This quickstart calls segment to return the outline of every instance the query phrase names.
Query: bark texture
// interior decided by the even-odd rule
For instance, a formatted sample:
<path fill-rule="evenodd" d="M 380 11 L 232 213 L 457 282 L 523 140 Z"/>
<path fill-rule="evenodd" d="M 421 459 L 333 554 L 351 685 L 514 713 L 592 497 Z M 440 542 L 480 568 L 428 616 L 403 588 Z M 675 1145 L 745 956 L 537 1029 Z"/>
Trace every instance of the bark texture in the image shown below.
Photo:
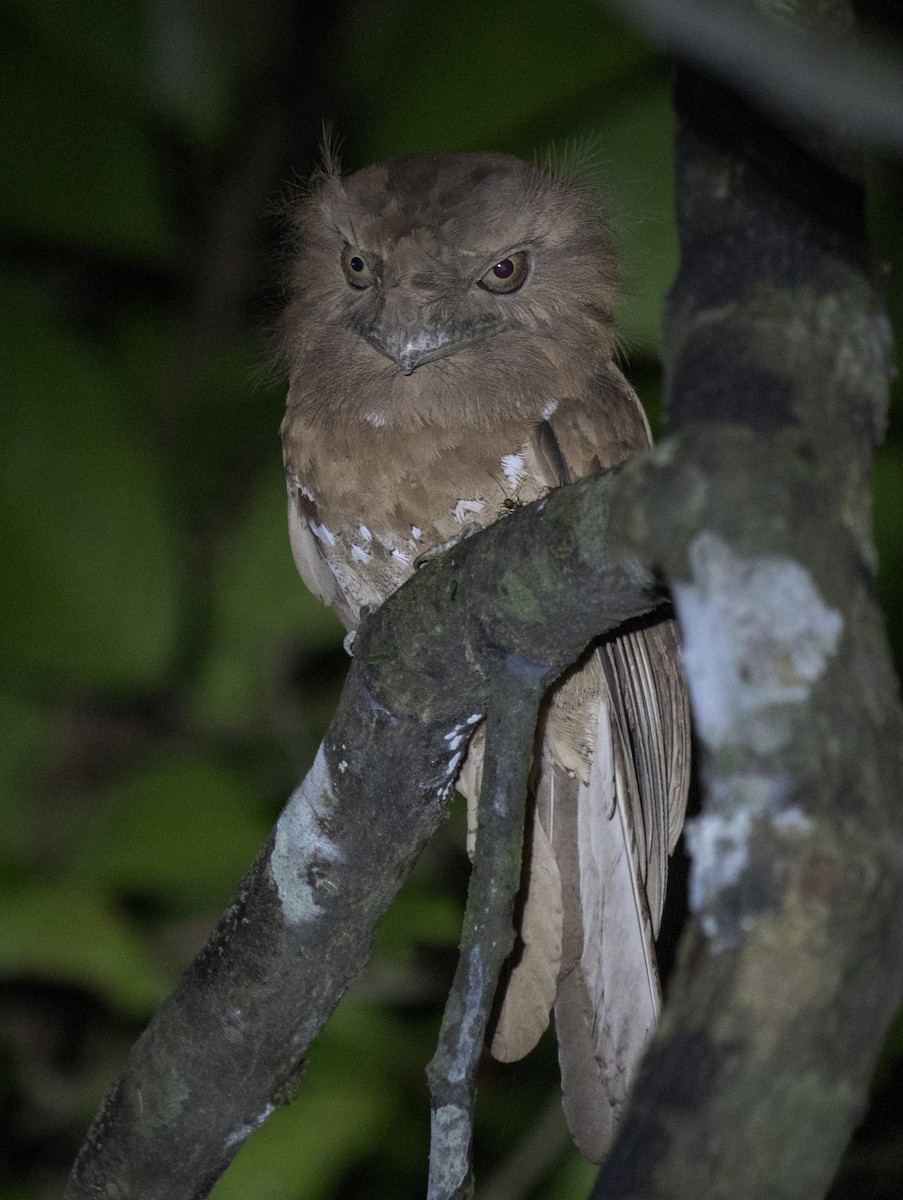
<path fill-rule="evenodd" d="M 861 186 L 850 176 L 850 152 L 820 137 L 817 157 L 720 86 L 684 70 L 677 84 L 677 169 L 682 265 L 667 308 L 664 337 L 673 438 L 631 476 L 614 521 L 633 522 L 638 550 L 666 568 L 681 623 L 705 796 L 702 813 L 689 828 L 691 917 L 662 1023 L 647 1055 L 626 1125 L 593 1195 L 599 1197 L 816 1200 L 824 1195 L 848 1138 L 864 1109 L 871 1070 L 903 990 L 903 926 L 898 899 L 903 878 L 903 840 L 896 815 L 903 774 L 903 727 L 898 693 L 874 597 L 869 495 L 872 449 L 883 431 L 891 360 L 889 329 L 868 263 Z"/>

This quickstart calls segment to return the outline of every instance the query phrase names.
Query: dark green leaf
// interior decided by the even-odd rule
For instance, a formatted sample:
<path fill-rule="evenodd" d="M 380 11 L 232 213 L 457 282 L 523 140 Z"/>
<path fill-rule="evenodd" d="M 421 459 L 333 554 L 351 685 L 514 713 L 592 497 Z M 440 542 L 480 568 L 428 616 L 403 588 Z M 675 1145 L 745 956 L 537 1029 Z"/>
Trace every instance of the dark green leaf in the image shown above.
<path fill-rule="evenodd" d="M 26 293 L 7 285 L 0 290 L 16 314 L 16 336 L 1 346 L 4 399 L 0 445 L 0 527 L 4 549 L 4 569 L 0 574 L 0 659 L 8 670 L 34 669 L 51 679 L 120 690 L 159 683 L 171 660 L 178 631 L 180 578 L 170 512 L 153 446 L 141 437 L 124 386 L 86 342 L 75 342 L 42 318 Z"/>
<path fill-rule="evenodd" d="M 132 1016 L 147 1017 L 173 984 L 151 959 L 132 930 L 104 906 L 75 889 L 34 884 L 4 891 L 0 898 L 0 977 L 20 976 L 82 986 L 98 993 L 107 1002 Z"/>
<path fill-rule="evenodd" d="M 124 105 L 115 93 L 84 79 L 73 80 L 62 63 L 22 47 L 7 47 L 0 55 L 0 103 L 5 118 L 0 124 L 0 155 L 4 164 L 0 182 L 0 225 L 10 233 L 89 247 L 143 261 L 160 261 L 171 254 L 170 231 L 152 146 L 140 111 Z"/>
<path fill-rule="evenodd" d="M 272 689 L 274 675 L 283 669 L 287 656 L 302 653 L 310 655 L 337 642 L 344 632 L 334 612 L 310 595 L 298 576 L 293 563 L 288 538 L 285 483 L 278 458 L 274 455 L 273 469 L 263 479 L 231 537 L 224 545 L 213 577 L 213 616 L 209 653 L 194 694 L 193 707 L 199 719 L 214 724 L 227 724 L 254 716 Z"/>
<path fill-rule="evenodd" d="M 552 109 L 557 110 L 627 68 L 644 50 L 587 0 L 562 0 L 553 7 L 543 0 L 506 0 L 488 5 L 478 0 L 436 7 L 412 0 L 397 0 L 392 4 L 357 11 L 348 33 L 344 69 L 361 111 L 378 110 L 364 137 L 360 152 L 370 159 L 429 149 L 503 148 L 507 132 Z"/>
<path fill-rule="evenodd" d="M 85 886 L 119 894 L 147 896 L 159 899 L 175 910 L 224 906 L 249 866 L 269 829 L 252 786 L 241 776 L 214 761 L 191 754 L 161 751 L 148 764 L 110 786 L 99 798 L 97 818 L 83 827 L 67 855 L 69 871 Z"/>

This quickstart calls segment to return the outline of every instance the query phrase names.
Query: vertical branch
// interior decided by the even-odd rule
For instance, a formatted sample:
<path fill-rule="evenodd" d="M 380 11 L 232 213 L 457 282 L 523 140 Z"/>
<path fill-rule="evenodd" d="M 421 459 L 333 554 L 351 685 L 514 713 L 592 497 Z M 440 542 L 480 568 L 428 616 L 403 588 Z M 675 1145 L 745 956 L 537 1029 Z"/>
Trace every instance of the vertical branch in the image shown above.
<path fill-rule="evenodd" d="M 463 1200 L 473 1194 L 471 1159 L 476 1073 L 499 975 L 514 941 L 513 909 L 520 878 L 526 800 L 539 704 L 548 680 L 544 671 L 511 654 L 492 678 L 487 723 L 487 738 L 474 861 L 468 893 L 458 965 L 445 1010 L 436 1053 L 427 1070 L 432 1097 L 431 1146 L 428 1200 Z"/>
<path fill-rule="evenodd" d="M 668 302 L 663 338 L 673 439 L 635 474 L 633 500 L 645 496 L 645 521 L 671 585 L 682 630 L 705 795 L 701 815 L 689 828 L 691 917 L 662 1023 L 648 1052 L 622 1133 L 593 1195 L 608 1200 L 670 1198 L 815 1200 L 823 1196 L 865 1103 L 870 1074 L 903 989 L 903 846 L 897 814 L 903 771 L 903 715 L 874 596 L 869 492 L 872 449 L 883 431 L 891 362 L 889 329 L 867 256 L 862 192 L 848 147 L 828 139 L 795 138 L 720 85 L 683 69 L 677 86 L 677 188 L 682 267 Z"/>

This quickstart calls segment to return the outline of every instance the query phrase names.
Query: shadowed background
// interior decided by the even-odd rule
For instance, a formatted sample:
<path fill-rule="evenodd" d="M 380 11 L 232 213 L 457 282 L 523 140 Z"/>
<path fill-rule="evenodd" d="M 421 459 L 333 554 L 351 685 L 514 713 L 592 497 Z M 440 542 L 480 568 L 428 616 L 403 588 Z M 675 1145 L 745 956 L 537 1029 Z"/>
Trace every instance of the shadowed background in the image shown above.
<path fill-rule="evenodd" d="M 88 1124 L 136 1035 L 202 943 L 318 744 L 346 666 L 337 619 L 305 593 L 289 557 L 279 437 L 285 383 L 268 369 L 267 338 L 280 304 L 280 200 L 314 165 L 323 118 L 333 121 L 346 168 L 420 149 L 498 149 L 526 155 L 575 147 L 606 196 L 619 230 L 628 287 L 619 312 L 627 372 L 657 422 L 660 384 L 656 345 L 661 300 L 677 266 L 670 174 L 669 65 L 603 10 L 583 0 L 500 0 L 431 6 L 408 0 L 243 5 L 237 3 L 5 0 L 0 78 L 2 365 L 0 430 L 0 1193 L 11 1200 L 56 1196 Z M 310 1057 L 300 1097 L 251 1138 L 212 1196 L 277 1200 L 421 1195 L 425 1181 L 429 1121 L 425 1075 L 454 961 L 467 869 L 460 811 L 425 854 L 381 928 L 373 964 L 328 1024 Z M 571 1149 L 560 1117 L 554 1048 L 548 1036 L 532 1056 L 514 1067 L 485 1062 L 477 1117 L 477 1172 L 487 1198 L 584 1196 L 596 1172 Z M 903 1191 L 903 1122 L 899 1115 L 903 1029 L 898 1021 L 876 1077 L 874 1105 L 831 1196 L 875 1200 Z M 898 665 L 903 657 L 903 432 L 898 396 L 874 476 L 881 591 Z M 872 224 L 880 261 L 903 264 L 903 176 L 898 163 L 870 164 Z M 888 277 L 892 314 L 900 331 L 903 292 L 898 269 Z"/>

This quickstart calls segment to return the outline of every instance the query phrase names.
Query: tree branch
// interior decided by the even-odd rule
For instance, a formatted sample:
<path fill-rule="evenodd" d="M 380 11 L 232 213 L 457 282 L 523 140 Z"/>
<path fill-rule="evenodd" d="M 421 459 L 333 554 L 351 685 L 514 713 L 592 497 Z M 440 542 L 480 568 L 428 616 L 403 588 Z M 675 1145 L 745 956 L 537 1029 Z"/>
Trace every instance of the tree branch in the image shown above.
<path fill-rule="evenodd" d="M 669 401 L 676 438 L 633 474 L 619 498 L 629 521 L 640 497 L 646 510 L 649 560 L 665 564 L 682 630 L 705 795 L 702 815 L 689 827 L 691 921 L 662 1022 L 647 1054 L 624 1128 L 593 1195 L 599 1198 L 822 1198 L 865 1103 L 871 1070 L 903 990 L 903 840 L 896 815 L 903 776 L 903 716 L 874 595 L 869 490 L 872 449 L 883 428 L 891 363 L 889 328 L 868 267 L 861 190 L 806 154 L 730 92 L 685 70 L 679 75 L 677 165 L 682 267 L 668 304 L 664 334 Z"/>
<path fill-rule="evenodd" d="M 491 705 L 494 685 L 508 679 L 511 661 L 532 663 L 528 707 L 594 637 L 660 603 L 651 575 L 618 551 L 607 520 L 618 472 L 581 481 L 464 542 L 421 571 L 364 624 L 355 641 L 355 657 L 334 718 L 311 771 L 295 793 L 212 938 L 132 1050 L 121 1079 L 107 1099 L 76 1162 L 65 1200 L 154 1196 L 158 1200 L 205 1196 L 251 1130 L 294 1094 L 304 1052 L 345 990 L 366 963 L 375 926 L 444 812 L 468 732 Z M 488 794 L 501 796 L 512 751 L 500 742 Z"/>
<path fill-rule="evenodd" d="M 473 1194 L 471 1154 L 476 1074 L 498 980 L 514 941 L 513 909 L 520 880 L 527 791 L 540 703 L 548 681 L 543 670 L 520 656 L 508 655 L 493 673 L 490 689 L 485 760 L 480 798 L 476 846 L 464 920 L 458 966 L 444 1016 L 436 1053 L 427 1070 L 432 1097 L 432 1127 L 428 1200 L 463 1200 Z M 456 727 L 454 740 L 462 734 Z"/>

